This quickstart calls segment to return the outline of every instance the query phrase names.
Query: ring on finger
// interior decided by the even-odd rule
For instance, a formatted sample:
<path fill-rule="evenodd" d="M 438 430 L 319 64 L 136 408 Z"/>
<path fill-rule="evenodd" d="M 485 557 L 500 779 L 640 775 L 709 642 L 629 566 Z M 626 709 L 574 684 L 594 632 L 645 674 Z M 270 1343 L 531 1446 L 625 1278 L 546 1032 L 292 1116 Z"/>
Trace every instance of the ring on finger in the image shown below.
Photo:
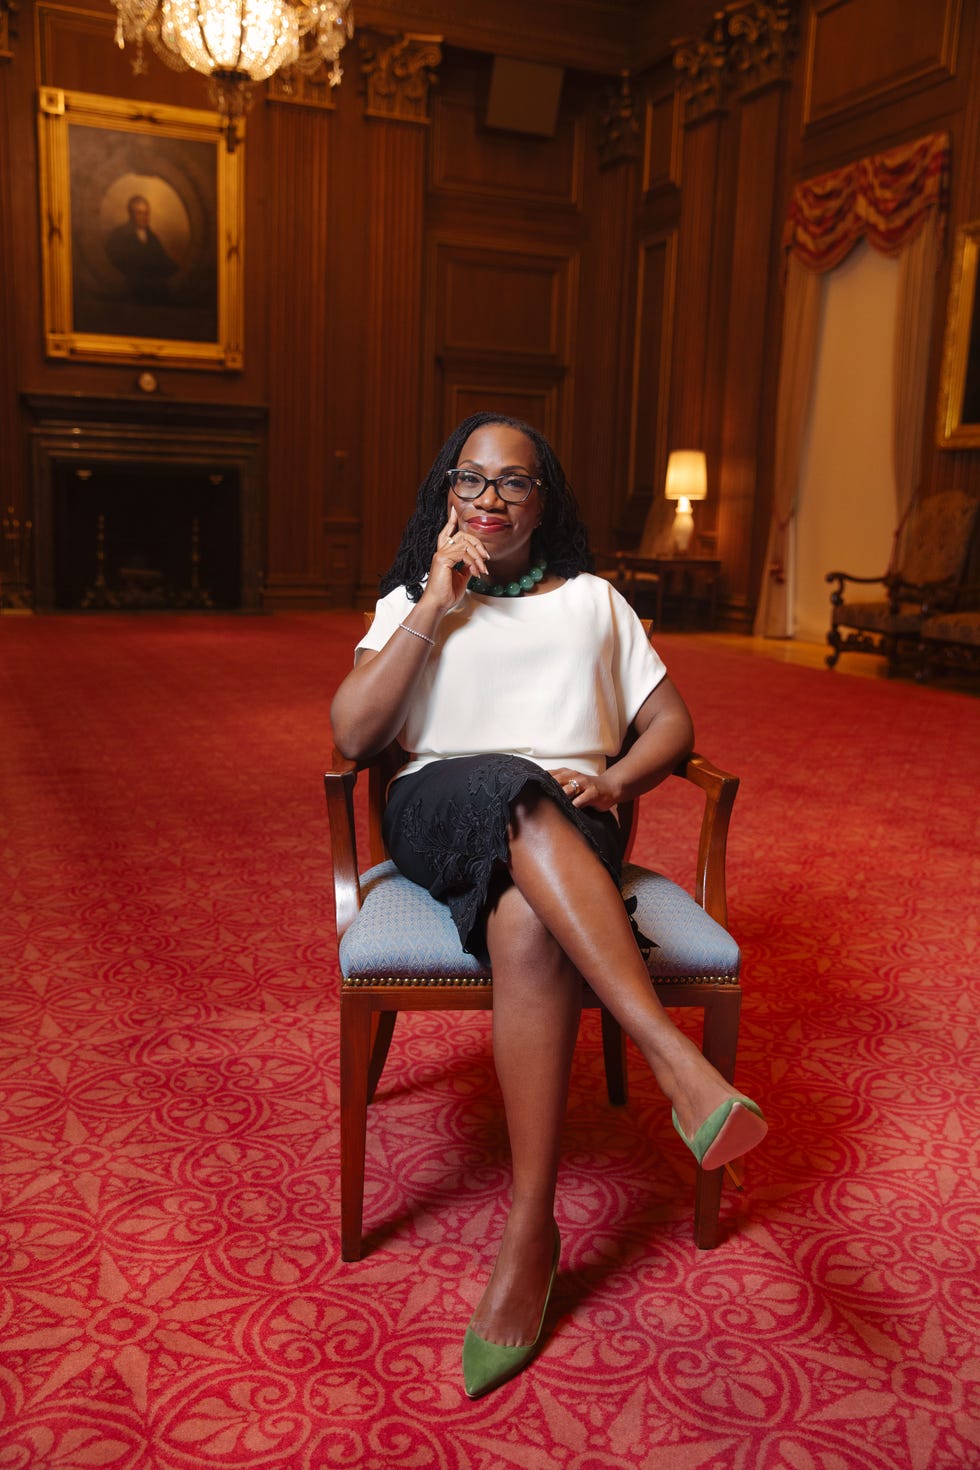
<path fill-rule="evenodd" d="M 581 787 L 577 780 L 572 780 L 569 784 L 572 794 L 577 796 L 581 792 Z"/>

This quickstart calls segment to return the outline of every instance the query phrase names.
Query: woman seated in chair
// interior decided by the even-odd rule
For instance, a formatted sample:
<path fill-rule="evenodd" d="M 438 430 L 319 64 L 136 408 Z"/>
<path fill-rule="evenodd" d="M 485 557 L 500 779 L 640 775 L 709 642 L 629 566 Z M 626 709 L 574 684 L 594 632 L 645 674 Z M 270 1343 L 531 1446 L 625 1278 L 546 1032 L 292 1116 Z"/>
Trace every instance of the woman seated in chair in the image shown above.
<path fill-rule="evenodd" d="M 479 413 L 465 420 L 446 441 L 421 487 L 393 566 L 382 581 L 376 616 L 331 707 L 336 744 L 350 758 L 367 758 L 396 738 L 410 758 L 390 788 L 384 821 L 385 844 L 400 870 L 448 905 L 464 948 L 492 963 L 493 1047 L 512 1151 L 513 1197 L 493 1273 L 464 1337 L 464 1384 L 470 1397 L 486 1392 L 526 1366 L 537 1347 L 558 1262 L 559 1244 L 554 1211 L 561 1133 L 584 979 L 639 1048 L 671 1105 L 675 1127 L 703 1167 L 721 1167 L 760 1141 L 767 1129 L 758 1106 L 735 1091 L 670 1020 L 653 990 L 618 888 L 624 841 L 616 806 L 659 784 L 693 748 L 691 716 L 630 607 L 605 581 L 592 575 L 586 532 L 556 453 L 536 429 L 496 413 Z M 620 755 L 630 725 L 638 738 Z"/>

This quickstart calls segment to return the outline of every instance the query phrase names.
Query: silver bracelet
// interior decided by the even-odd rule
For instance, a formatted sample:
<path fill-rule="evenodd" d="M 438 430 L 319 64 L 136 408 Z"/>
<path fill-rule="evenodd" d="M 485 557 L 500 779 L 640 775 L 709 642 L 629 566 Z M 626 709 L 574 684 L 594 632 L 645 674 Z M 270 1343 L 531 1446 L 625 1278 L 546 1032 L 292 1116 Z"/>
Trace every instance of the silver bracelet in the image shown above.
<path fill-rule="evenodd" d="M 414 637 L 421 639 L 433 647 L 435 646 L 435 640 L 427 635 L 410 627 L 402 621 L 398 626 L 405 631 L 410 633 Z"/>

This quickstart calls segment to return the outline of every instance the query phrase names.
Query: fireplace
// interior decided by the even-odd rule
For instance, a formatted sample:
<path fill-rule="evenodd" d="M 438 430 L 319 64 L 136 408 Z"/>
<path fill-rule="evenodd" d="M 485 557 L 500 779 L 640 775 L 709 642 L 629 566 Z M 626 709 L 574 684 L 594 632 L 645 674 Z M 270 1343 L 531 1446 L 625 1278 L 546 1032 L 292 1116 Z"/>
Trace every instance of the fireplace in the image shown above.
<path fill-rule="evenodd" d="M 35 423 L 31 431 L 34 500 L 35 606 L 40 610 L 260 609 L 261 605 L 264 490 L 264 409 L 234 406 L 181 403 L 162 398 L 96 398 L 68 395 L 25 398 Z"/>
<path fill-rule="evenodd" d="M 235 469 L 218 470 L 188 465 L 164 468 L 130 463 L 83 466 L 62 463 L 55 466 L 53 478 L 53 600 L 55 608 L 140 610 L 169 608 L 232 609 L 241 608 L 241 529 L 239 477 Z"/>

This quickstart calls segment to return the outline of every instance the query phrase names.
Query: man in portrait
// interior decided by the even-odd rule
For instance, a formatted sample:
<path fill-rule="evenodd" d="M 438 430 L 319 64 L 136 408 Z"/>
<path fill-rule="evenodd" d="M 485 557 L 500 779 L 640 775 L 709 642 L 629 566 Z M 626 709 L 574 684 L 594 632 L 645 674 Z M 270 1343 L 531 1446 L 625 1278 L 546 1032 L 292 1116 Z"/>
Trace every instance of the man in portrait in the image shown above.
<path fill-rule="evenodd" d="M 132 299 L 144 305 L 168 303 L 171 299 L 168 281 L 180 268 L 170 256 L 150 224 L 150 204 L 144 196 L 134 194 L 127 202 L 128 220 L 112 229 L 105 240 L 105 251 L 110 261 L 127 281 Z"/>

